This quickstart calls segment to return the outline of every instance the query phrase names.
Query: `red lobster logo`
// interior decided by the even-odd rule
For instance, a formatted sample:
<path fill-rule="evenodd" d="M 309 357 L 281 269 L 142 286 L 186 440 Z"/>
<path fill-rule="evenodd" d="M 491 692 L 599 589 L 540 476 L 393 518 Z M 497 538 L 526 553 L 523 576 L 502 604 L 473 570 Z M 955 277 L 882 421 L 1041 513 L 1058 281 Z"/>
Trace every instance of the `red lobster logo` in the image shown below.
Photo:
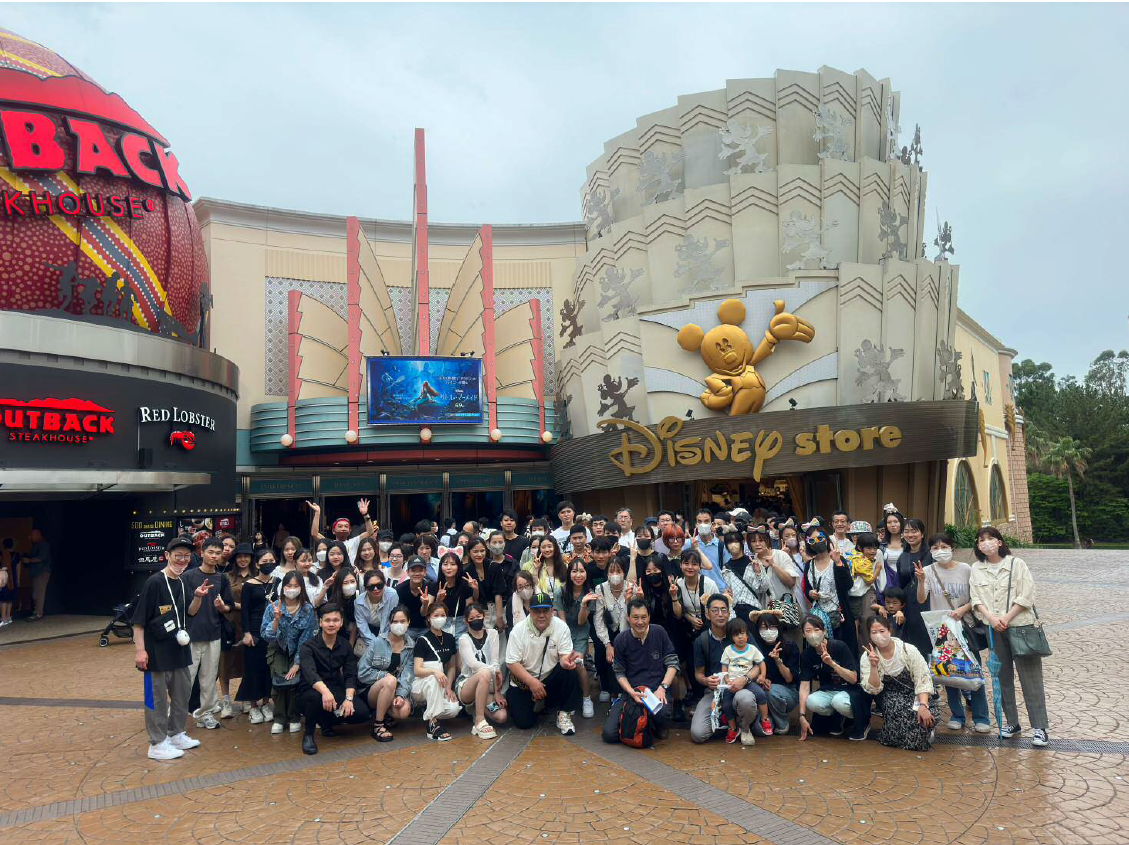
<path fill-rule="evenodd" d="M 186 451 L 191 451 L 195 448 L 196 442 L 196 435 L 190 431 L 173 431 L 169 437 L 169 444 L 173 446 L 179 446 Z"/>

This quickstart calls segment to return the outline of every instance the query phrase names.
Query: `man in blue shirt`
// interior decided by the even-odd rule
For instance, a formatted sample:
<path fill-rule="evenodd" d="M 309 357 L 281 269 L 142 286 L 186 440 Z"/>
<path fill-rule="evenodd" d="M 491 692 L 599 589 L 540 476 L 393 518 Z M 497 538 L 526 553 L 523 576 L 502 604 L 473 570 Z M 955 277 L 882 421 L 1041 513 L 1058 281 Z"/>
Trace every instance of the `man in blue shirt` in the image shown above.
<path fill-rule="evenodd" d="M 656 713 L 650 713 L 655 729 L 656 739 L 665 736 L 664 727 L 670 705 L 669 689 L 679 669 L 679 659 L 673 644 L 663 626 L 650 624 L 650 614 L 644 599 L 637 597 L 627 601 L 629 629 L 618 634 L 614 641 L 613 671 L 623 692 L 612 704 L 602 730 L 603 741 L 610 743 L 619 742 L 619 724 L 622 711 L 628 697 L 642 704 L 642 694 L 635 688 L 643 687 L 653 693 L 663 707 Z"/>
<path fill-rule="evenodd" d="M 711 569 L 702 568 L 702 572 L 723 592 L 727 586 L 721 574 L 721 566 L 723 551 L 719 540 L 714 531 L 712 523 L 713 519 L 711 512 L 706 509 L 701 509 L 696 516 L 695 533 L 691 540 L 691 547 L 705 555 L 712 565 Z"/>

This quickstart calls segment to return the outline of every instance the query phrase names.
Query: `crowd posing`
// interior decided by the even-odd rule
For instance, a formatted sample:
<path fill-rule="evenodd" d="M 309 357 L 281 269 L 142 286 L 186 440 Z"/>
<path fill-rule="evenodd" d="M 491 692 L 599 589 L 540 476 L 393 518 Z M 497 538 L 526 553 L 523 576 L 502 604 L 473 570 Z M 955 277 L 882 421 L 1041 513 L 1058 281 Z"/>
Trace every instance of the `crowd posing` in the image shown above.
<path fill-rule="evenodd" d="M 600 702 L 604 740 L 642 747 L 665 738 L 672 724 L 688 725 L 691 741 L 754 744 L 757 737 L 829 735 L 865 741 L 873 728 L 884 746 L 921 751 L 931 748 L 940 711 L 923 611 L 945 610 L 961 627 L 977 662 L 986 650 L 999 663 L 998 686 L 1003 716 L 994 728 L 1004 740 L 1021 734 L 1013 677 L 1018 673 L 1034 746 L 1048 745 L 1041 656 L 1023 645 L 1037 622 L 1032 574 L 994 527 L 978 531 L 972 566 L 953 559 L 954 540 L 887 505 L 874 527 L 841 511 L 803 524 L 766 510 L 699 511 L 691 521 L 667 510 L 638 523 L 627 507 L 610 517 L 577 513 L 571 502 L 560 502 L 554 522 L 536 517 L 522 528 L 516 513 L 505 509 L 494 524 L 439 525 L 426 519 L 399 537 L 373 524 L 364 499 L 357 504 L 363 527 L 339 517 L 324 536 L 319 507 L 312 503 L 309 542 L 284 533 L 242 544 L 230 536 L 177 537 L 167 545 L 167 565 L 147 580 L 132 613 L 137 668 L 145 673 L 150 758 L 173 760 L 201 743 L 186 732 L 190 717 L 197 728 L 216 729 L 239 708 L 273 734 L 302 734 L 302 751 L 311 755 L 344 724 L 364 724 L 377 742 L 393 742 L 397 723 L 420 718 L 433 741 L 450 741 L 452 719 L 466 714 L 474 736 L 491 740 L 503 722 L 524 730 L 549 717 L 563 736 L 576 733 L 576 719 L 594 719 Z M 985 689 L 946 688 L 950 730 L 993 731 Z"/>

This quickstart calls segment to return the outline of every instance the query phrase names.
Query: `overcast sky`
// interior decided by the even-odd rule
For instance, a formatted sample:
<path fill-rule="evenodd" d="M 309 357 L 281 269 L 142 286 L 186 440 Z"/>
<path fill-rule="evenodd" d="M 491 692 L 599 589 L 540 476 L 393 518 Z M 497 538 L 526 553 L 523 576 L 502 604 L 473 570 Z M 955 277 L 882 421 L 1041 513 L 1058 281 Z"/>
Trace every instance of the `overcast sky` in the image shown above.
<path fill-rule="evenodd" d="M 637 116 L 674 105 L 678 95 L 722 88 L 727 78 L 770 77 L 777 68 L 814 71 L 823 65 L 890 78 L 902 95 L 903 144 L 920 122 L 929 184 L 926 221 L 950 220 L 961 271 L 960 305 L 1023 357 L 1051 361 L 1059 374 L 1081 374 L 1100 350 L 1129 347 L 1129 289 L 1124 252 L 1129 230 L 1126 153 L 1129 137 L 1124 78 L 1129 11 L 1125 5 L 518 5 L 4 5 L 0 25 L 49 46 L 126 100 L 171 141 L 194 194 L 268 206 L 408 220 L 411 209 L 411 145 L 414 126 L 427 128 L 430 213 L 435 222 L 526 223 L 578 220 L 586 165 L 601 153 L 603 142 L 633 127 Z"/>

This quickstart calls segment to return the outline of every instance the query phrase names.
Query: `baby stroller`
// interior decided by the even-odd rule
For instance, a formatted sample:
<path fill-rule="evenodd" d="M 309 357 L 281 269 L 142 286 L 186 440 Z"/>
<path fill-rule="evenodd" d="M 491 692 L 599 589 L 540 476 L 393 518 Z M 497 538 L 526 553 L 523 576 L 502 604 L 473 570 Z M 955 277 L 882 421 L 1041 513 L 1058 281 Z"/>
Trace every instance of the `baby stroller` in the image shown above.
<path fill-rule="evenodd" d="M 113 609 L 113 617 L 100 634 L 98 643 L 100 647 L 106 647 L 110 644 L 109 634 L 113 633 L 115 637 L 132 639 L 133 635 L 131 621 L 134 606 L 139 597 L 134 598 L 133 602 L 116 604 Z"/>

